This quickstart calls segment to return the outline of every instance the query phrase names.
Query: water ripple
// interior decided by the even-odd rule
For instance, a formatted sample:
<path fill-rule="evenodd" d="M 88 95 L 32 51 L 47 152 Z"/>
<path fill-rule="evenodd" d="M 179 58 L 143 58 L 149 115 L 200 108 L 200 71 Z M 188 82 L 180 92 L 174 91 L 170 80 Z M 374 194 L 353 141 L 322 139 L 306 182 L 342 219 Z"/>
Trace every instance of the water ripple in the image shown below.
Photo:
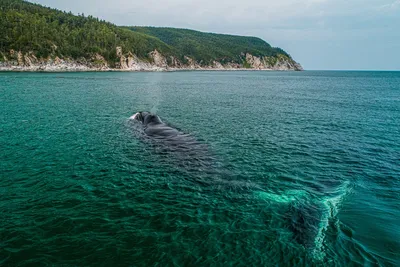
<path fill-rule="evenodd" d="M 0 194 L 0 265 L 9 266 L 339 266 L 398 266 L 400 262 L 399 202 L 400 190 L 399 146 L 400 112 L 398 106 L 400 77 L 398 73 L 360 72 L 304 72 L 300 73 L 228 72 L 184 72 L 180 73 L 72 73 L 62 74 L 0 73 L 0 79 L 3 111 L 0 115 Z M 195 138 L 201 146 L 198 150 L 172 148 L 147 140 L 142 131 L 126 120 L 136 111 L 155 109 L 164 120 Z"/>

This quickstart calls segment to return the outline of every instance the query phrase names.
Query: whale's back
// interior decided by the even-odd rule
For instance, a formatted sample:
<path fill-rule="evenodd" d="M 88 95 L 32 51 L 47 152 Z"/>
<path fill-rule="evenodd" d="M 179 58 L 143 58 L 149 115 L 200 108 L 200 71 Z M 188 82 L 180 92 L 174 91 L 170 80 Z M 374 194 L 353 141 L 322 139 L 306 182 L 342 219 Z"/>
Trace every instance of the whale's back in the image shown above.
<path fill-rule="evenodd" d="M 139 122 L 137 128 L 139 132 L 144 133 L 139 135 L 148 140 L 155 146 L 157 151 L 164 155 L 168 155 L 170 161 L 176 159 L 178 165 L 182 164 L 190 168 L 196 168 L 200 167 L 211 166 L 214 158 L 210 153 L 207 146 L 191 135 L 183 132 L 163 122 L 157 115 L 147 112 L 140 112 L 131 117 L 132 120 Z"/>

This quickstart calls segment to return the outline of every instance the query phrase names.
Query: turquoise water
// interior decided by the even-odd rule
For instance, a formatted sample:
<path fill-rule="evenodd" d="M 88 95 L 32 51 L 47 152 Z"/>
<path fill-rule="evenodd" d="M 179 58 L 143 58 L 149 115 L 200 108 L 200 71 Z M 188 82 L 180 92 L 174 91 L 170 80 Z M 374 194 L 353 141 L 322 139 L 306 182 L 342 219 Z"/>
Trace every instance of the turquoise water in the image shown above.
<path fill-rule="evenodd" d="M 1 114 L 0 119 L 0 193 L 0 266 L 301 266 L 400 266 L 400 72 L 307 72 L 190 72 L 154 73 L 0 73 Z M 127 118 L 139 110 L 150 110 L 157 113 L 163 120 L 197 139 L 205 147 L 200 156 L 185 157 L 183 153 L 143 138 L 141 127 Z"/>

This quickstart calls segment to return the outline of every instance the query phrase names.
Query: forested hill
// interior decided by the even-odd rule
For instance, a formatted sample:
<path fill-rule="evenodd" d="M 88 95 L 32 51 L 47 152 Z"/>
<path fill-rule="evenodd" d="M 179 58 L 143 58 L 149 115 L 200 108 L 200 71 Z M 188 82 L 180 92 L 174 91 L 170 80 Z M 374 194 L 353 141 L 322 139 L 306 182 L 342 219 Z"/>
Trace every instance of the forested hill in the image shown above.
<path fill-rule="evenodd" d="M 129 69 L 129 64 L 137 63 L 139 59 L 146 62 L 155 62 L 159 65 L 185 66 L 189 63 L 196 67 L 201 66 L 210 66 L 217 63 L 226 64 L 233 64 L 237 67 L 265 67 L 286 64 L 288 69 L 297 69 L 296 64 L 301 68 L 286 52 L 281 49 L 272 47 L 266 42 L 258 38 L 206 33 L 183 29 L 144 27 L 122 27 L 91 16 L 76 15 L 20 0 L 0 0 L 0 61 L 9 61 L 14 58 L 17 51 L 23 62 L 24 55 L 28 55 L 32 58 L 47 60 L 51 58 L 74 60 L 84 59 L 90 61 L 102 60 L 109 68 L 122 68 L 125 64 Z M 262 62 L 260 66 L 258 63 L 258 57 Z M 129 56 L 134 60 L 128 61 Z M 28 59 L 24 61 L 32 61 Z"/>
<path fill-rule="evenodd" d="M 12 49 L 18 51 L 26 52 L 33 51 L 37 57 L 47 57 L 52 54 L 61 57 L 69 57 L 73 58 L 88 57 L 95 53 L 101 54 L 106 60 L 113 61 L 117 60 L 115 51 L 117 46 L 121 46 L 124 51 L 131 51 L 139 57 L 146 57 L 149 52 L 155 49 L 161 52 L 170 53 L 171 49 L 167 45 L 156 38 L 143 34 L 134 32 L 91 16 L 80 15 L 76 16 L 71 13 L 64 12 L 24 1 L 18 0 L 0 0 L 0 33 L 0 51 L 7 53 Z"/>
<path fill-rule="evenodd" d="M 231 60 L 238 62 L 242 53 L 249 53 L 255 56 L 276 56 L 279 54 L 289 56 L 286 52 L 279 48 L 273 48 L 266 42 L 260 38 L 229 35 L 223 34 L 208 33 L 185 29 L 153 27 L 127 27 L 135 32 L 142 33 L 156 37 L 165 43 L 171 46 L 184 55 L 190 56 L 200 61 L 201 60 L 209 61 L 217 59 L 218 60 Z"/>

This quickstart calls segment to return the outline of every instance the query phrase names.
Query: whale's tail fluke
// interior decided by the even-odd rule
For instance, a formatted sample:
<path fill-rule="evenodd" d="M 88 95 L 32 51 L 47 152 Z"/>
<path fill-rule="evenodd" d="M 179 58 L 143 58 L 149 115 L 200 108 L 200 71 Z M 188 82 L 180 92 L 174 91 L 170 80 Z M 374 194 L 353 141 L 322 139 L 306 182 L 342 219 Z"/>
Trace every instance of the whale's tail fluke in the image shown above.
<path fill-rule="evenodd" d="M 281 222 L 289 232 L 292 239 L 310 253 L 313 258 L 318 259 L 324 258 L 325 254 L 323 250 L 325 239 L 325 235 L 329 227 L 333 225 L 333 222 L 337 222 L 337 214 L 341 203 L 344 197 L 348 192 L 348 183 L 344 183 L 341 187 L 335 191 L 339 194 L 326 194 L 326 196 L 315 196 L 303 190 L 290 190 L 277 194 L 257 191 L 257 196 L 269 202 L 269 205 L 279 205 L 282 212 Z"/>

